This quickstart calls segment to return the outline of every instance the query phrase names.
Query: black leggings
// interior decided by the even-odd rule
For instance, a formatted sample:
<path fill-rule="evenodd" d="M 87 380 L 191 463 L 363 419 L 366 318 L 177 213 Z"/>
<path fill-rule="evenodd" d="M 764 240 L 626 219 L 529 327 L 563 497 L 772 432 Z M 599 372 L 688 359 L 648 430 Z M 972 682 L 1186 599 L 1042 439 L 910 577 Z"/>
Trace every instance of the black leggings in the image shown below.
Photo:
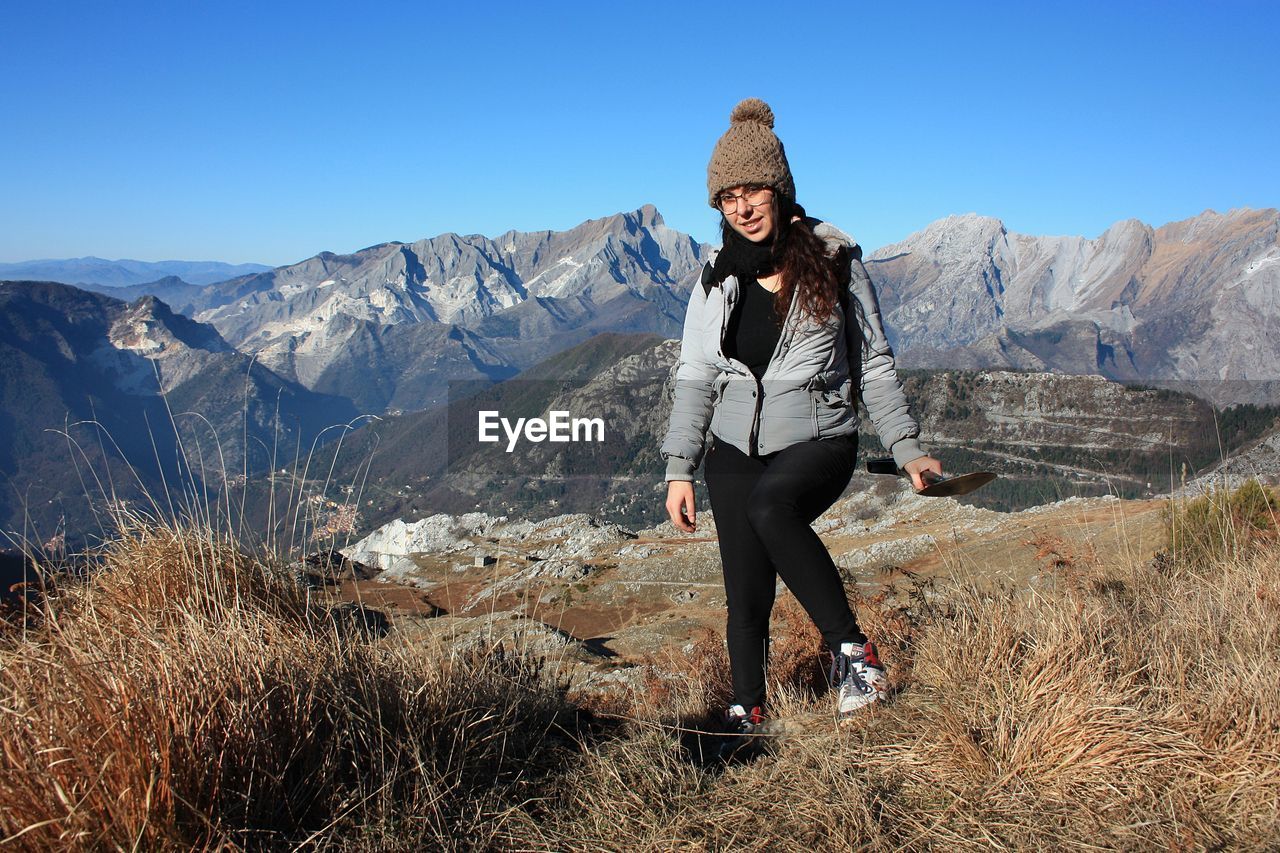
<path fill-rule="evenodd" d="M 735 701 L 746 708 L 764 704 L 765 677 L 770 615 L 774 603 L 777 577 L 781 578 L 813 620 L 834 652 L 844 642 L 865 643 L 830 554 L 810 524 L 839 498 L 851 479 L 856 457 L 857 434 L 849 436 L 802 442 L 763 457 L 750 457 L 732 445 L 714 438 L 705 459 L 705 475 L 719 540 L 727 602 L 727 634 Z"/>

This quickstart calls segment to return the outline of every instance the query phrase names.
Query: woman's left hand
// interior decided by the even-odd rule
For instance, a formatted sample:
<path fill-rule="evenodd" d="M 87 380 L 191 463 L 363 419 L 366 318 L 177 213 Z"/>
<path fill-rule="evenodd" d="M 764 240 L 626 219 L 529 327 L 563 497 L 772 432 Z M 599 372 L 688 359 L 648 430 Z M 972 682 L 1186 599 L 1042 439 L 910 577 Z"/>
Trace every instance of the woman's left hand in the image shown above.
<path fill-rule="evenodd" d="M 906 463 L 903 470 L 910 475 L 914 488 L 918 491 L 926 487 L 922 477 L 923 472 L 930 471 L 939 476 L 943 473 L 941 462 L 935 458 L 925 455 Z"/>

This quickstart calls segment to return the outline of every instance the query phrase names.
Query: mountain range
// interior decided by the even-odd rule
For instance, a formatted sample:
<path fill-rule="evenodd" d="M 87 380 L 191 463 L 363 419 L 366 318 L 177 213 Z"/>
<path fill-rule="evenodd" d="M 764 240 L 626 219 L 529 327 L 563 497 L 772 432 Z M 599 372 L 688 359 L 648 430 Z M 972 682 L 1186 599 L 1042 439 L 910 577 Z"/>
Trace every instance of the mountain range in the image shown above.
<path fill-rule="evenodd" d="M 90 419 L 125 438 L 118 453 L 96 440 L 75 451 L 88 459 L 125 457 L 154 479 L 182 473 L 181 433 L 203 417 L 219 440 L 224 471 L 274 471 L 280 447 L 308 447 L 360 414 L 437 413 L 409 428 L 395 418 L 367 432 L 414 455 L 390 467 L 387 494 L 416 494 L 422 509 L 444 501 L 454 510 L 480 493 L 497 502 L 532 494 L 527 484 L 508 495 L 500 485 L 502 462 L 468 459 L 473 481 L 420 488 L 423 476 L 452 472 L 442 404 L 512 378 L 575 379 L 577 394 L 597 383 L 591 405 L 622 406 L 633 415 L 624 444 L 601 451 L 626 462 L 625 478 L 648 484 L 656 457 L 646 451 L 666 407 L 662 397 L 687 301 L 710 249 L 665 224 L 656 209 L 647 206 L 556 232 L 509 232 L 495 237 L 447 234 L 410 243 L 383 243 L 346 255 L 328 254 L 203 285 L 175 276 L 110 289 L 110 297 L 56 284 L 25 281 L 0 284 L 4 389 L 0 425 L 15 438 L 0 449 L 0 471 L 8 479 L 2 522 L 12 530 L 24 513 L 83 487 L 67 464 L 67 442 L 43 431 Z M 1280 400 L 1280 263 L 1278 211 L 1239 209 L 1153 227 L 1128 219 L 1096 238 L 1027 236 L 1008 231 L 999 220 L 972 214 L 941 219 L 903 241 L 865 256 L 902 367 L 1098 375 L 1124 382 L 1181 386 L 1219 405 Z M 619 404 L 597 379 L 624 367 L 640 389 Z M 500 392 L 543 405 L 573 389 L 528 385 Z M 921 381 L 928 394 L 961 411 L 955 389 Z M 647 499 L 631 493 L 611 498 L 620 510 Z M 1014 407 L 1014 397 L 996 394 L 983 405 Z M 348 449 L 375 453 L 354 435 Z M 979 433 L 959 429 L 960 441 L 978 441 Z M 1107 397 L 1105 386 L 1075 384 Z M 170 420 L 180 429 L 156 440 Z M 1135 419 L 1154 416 L 1126 406 Z"/>
<path fill-rule="evenodd" d="M 678 337 L 685 301 L 709 248 L 666 226 L 656 209 L 649 207 L 588 222 L 566 232 L 509 232 L 494 238 L 448 234 L 412 243 L 387 243 L 344 256 L 324 253 L 301 263 L 208 286 L 197 293 L 171 283 L 154 288 L 218 329 L 231 344 L 308 388 L 351 398 L 362 410 L 419 410 L 443 399 L 448 379 L 506 378 L 600 331 L 643 332 Z M 972 214 L 948 217 L 865 258 L 878 290 L 892 340 L 905 366 L 999 368 L 1102 375 L 1120 381 L 1178 384 L 1219 404 L 1280 400 L 1280 212 L 1239 208 L 1154 227 L 1135 220 L 1120 221 L 1097 238 L 1032 236 L 1011 232 L 997 219 Z"/>
<path fill-rule="evenodd" d="M 364 523 L 374 527 L 397 518 L 417 519 L 433 512 L 463 513 L 475 510 L 521 518 L 583 511 L 638 526 L 660 522 L 665 491 L 658 451 L 666 426 L 680 342 L 649 335 L 605 334 L 555 356 L 508 381 L 452 399 L 451 405 L 382 419 L 353 432 L 339 449 L 322 449 L 317 467 L 335 482 L 363 484 L 359 505 Z M 1275 428 L 1280 408 L 1243 405 L 1225 415 L 1192 394 L 1160 388 L 1128 386 L 1099 377 L 996 370 L 903 370 L 902 378 L 922 430 L 921 439 L 951 473 L 991 469 L 1002 478 L 972 496 L 971 502 L 998 509 L 1019 509 L 1071 496 L 1148 497 L 1175 489 L 1181 476 L 1194 478 Z M 559 444 L 522 442 L 513 448 L 477 442 L 477 411 L 496 410 L 512 419 L 562 411 L 601 418 L 607 424 L 605 442 Z M 887 455 L 875 437 L 873 425 L 863 418 L 859 452 L 863 458 Z"/>
<path fill-rule="evenodd" d="M 666 227 L 657 210 L 648 205 L 636 211 L 586 222 L 566 232 L 508 232 L 495 238 L 449 234 L 411 243 L 385 243 L 348 255 L 321 254 L 300 263 L 213 285 L 192 301 L 193 316 L 216 327 L 228 341 L 283 375 L 315 390 L 347 397 L 367 411 L 422 409 L 446 398 L 448 380 L 503 379 L 601 331 L 650 332 L 672 337 L 680 331 L 690 282 L 700 269 L 705 248 L 686 235 Z"/>
<path fill-rule="evenodd" d="M 1280 214 L 1275 209 L 1236 209 L 1222 215 L 1209 210 L 1193 218 L 1155 228 L 1133 219 L 1117 223 L 1096 239 L 1077 237 L 1033 237 L 1009 232 L 998 219 L 971 215 L 943 218 L 899 243 L 878 249 L 866 262 L 878 290 L 891 338 L 905 365 L 983 368 L 1000 367 L 1100 375 L 1117 380 L 1179 385 L 1219 404 L 1280 400 Z"/>
<path fill-rule="evenodd" d="M 114 294 L 128 299 L 154 294 L 179 312 L 214 326 L 229 344 L 306 388 L 349 398 L 363 411 L 378 412 L 423 409 L 445 399 L 448 380 L 504 379 L 601 331 L 642 332 L 678 337 L 687 296 L 710 247 L 666 226 L 656 208 L 649 207 L 590 221 L 564 232 L 509 232 L 495 237 L 449 234 L 410 243 L 383 243 L 348 255 L 322 253 L 299 263 L 201 286 L 170 276 Z M 1243 208 L 1154 227 L 1132 219 L 1119 222 L 1096 238 L 1032 236 L 1009 231 L 1000 220 L 973 214 L 947 217 L 865 258 L 902 366 L 1004 368 L 1107 376 L 1112 379 L 1182 386 L 1219 404 L 1280 401 L 1280 212 Z"/>
<path fill-rule="evenodd" d="M 232 264 L 214 261 L 185 261 L 177 260 L 149 262 L 128 259 L 110 260 L 90 256 L 70 259 L 49 259 L 4 263 L 0 263 L 0 280 L 40 280 L 94 287 L 119 287 L 148 284 L 167 277 L 177 278 L 194 285 L 207 285 L 234 277 L 268 270 L 272 267 L 254 263 Z"/>

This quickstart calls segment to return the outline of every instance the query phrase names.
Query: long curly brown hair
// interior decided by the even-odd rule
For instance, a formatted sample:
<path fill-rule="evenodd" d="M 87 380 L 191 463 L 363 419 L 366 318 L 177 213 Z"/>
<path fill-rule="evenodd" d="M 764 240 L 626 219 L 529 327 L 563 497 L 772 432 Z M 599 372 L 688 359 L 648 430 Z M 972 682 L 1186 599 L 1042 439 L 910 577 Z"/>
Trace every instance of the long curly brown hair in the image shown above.
<path fill-rule="evenodd" d="M 842 248 L 833 255 L 828 251 L 826 242 L 814 233 L 802 206 L 786 199 L 775 191 L 775 235 L 772 252 L 775 268 L 780 274 L 781 286 L 775 296 L 774 306 L 780 323 L 785 320 L 795 289 L 799 287 L 799 305 L 801 312 L 821 324 L 827 321 L 840 300 L 840 292 L 849 282 L 849 262 L 847 249 Z M 732 227 L 725 216 L 721 220 L 722 239 L 727 241 Z"/>

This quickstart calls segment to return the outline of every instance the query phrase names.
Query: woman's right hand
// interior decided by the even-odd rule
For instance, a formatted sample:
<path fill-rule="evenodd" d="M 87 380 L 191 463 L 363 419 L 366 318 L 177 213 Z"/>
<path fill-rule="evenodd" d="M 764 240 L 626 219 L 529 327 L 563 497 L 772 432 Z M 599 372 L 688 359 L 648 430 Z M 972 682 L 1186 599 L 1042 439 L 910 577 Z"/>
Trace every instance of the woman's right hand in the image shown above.
<path fill-rule="evenodd" d="M 665 505 L 672 524 L 681 531 L 691 533 L 696 531 L 696 522 L 693 484 L 689 481 L 679 480 L 670 480 L 668 484 L 668 495 Z"/>

